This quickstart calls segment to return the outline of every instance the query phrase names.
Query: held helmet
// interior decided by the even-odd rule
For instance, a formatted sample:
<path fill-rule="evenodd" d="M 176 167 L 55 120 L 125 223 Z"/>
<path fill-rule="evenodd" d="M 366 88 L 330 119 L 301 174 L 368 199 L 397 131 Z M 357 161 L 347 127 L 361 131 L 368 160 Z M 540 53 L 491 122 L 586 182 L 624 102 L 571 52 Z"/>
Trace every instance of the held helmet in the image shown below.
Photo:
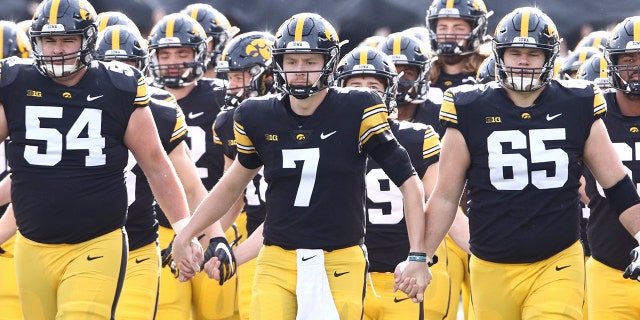
<path fill-rule="evenodd" d="M 107 27 L 115 25 L 122 25 L 127 26 L 136 31 L 140 33 L 138 28 L 136 24 L 127 16 L 124 13 L 116 11 L 108 11 L 106 12 L 102 12 L 97 15 L 96 22 L 98 32 L 104 31 Z"/>
<path fill-rule="evenodd" d="M 597 30 L 599 31 L 594 31 L 590 33 L 586 36 L 581 39 L 577 44 L 574 50 L 583 47 L 592 47 L 597 49 L 603 53 L 607 41 L 610 36 L 610 32 L 602 30 Z"/>
<path fill-rule="evenodd" d="M 426 26 L 430 33 L 431 45 L 432 49 L 439 55 L 460 55 L 472 53 L 487 39 L 487 21 L 492 12 L 488 12 L 485 4 L 483 0 L 434 0 L 427 11 L 426 20 Z M 437 33 L 437 22 L 439 18 L 461 18 L 468 22 L 471 28 L 471 32 L 466 35 L 447 34 Z"/>
<path fill-rule="evenodd" d="M 207 36 L 204 30 L 200 24 L 192 18 L 182 13 L 174 13 L 166 16 L 162 19 L 153 27 L 149 37 L 150 63 L 150 67 L 154 80 L 157 84 L 171 88 L 176 88 L 194 83 L 202 77 L 206 69 L 206 58 Z M 193 50 L 194 54 L 194 59 L 190 62 L 186 62 L 181 65 L 171 64 L 160 64 L 158 58 L 158 50 L 165 48 L 178 48 L 180 47 L 187 47 Z M 178 69 L 176 68 L 186 68 L 186 71 L 178 75 L 167 75 L 166 71 Z"/>
<path fill-rule="evenodd" d="M 393 62 L 396 69 L 401 65 L 405 65 L 413 67 L 417 69 L 418 76 L 416 80 L 407 80 L 400 77 L 396 99 L 397 103 L 408 103 L 419 104 L 426 100 L 429 87 L 429 75 L 431 68 L 431 62 L 428 46 L 417 38 L 402 32 L 398 32 L 389 35 L 386 41 L 380 44 L 378 48 L 390 57 Z"/>
<path fill-rule="evenodd" d="M 398 83 L 398 75 L 393 62 L 388 55 L 376 48 L 368 47 L 357 47 L 343 57 L 339 63 L 337 69 L 337 76 L 336 81 L 338 86 L 345 87 L 348 79 L 355 76 L 374 76 L 379 78 L 385 85 L 385 92 L 380 92 L 391 114 L 395 106 L 395 99 Z"/>
<path fill-rule="evenodd" d="M 37 7 L 29 32 L 36 67 L 43 75 L 55 78 L 66 77 L 90 65 L 97 36 L 97 28 L 95 22 L 97 14 L 89 2 L 85 0 L 45 0 Z M 42 38 L 53 36 L 82 36 L 81 48 L 75 52 L 53 55 L 44 55 Z"/>
<path fill-rule="evenodd" d="M 27 34 L 16 24 L 14 22 L 1 20 L 0 23 L 0 33 L 2 37 L 0 39 L 0 44 L 2 47 L 2 52 L 0 56 L 0 59 L 15 56 L 15 57 L 26 58 L 30 57 L 31 51 L 31 46 Z"/>
<path fill-rule="evenodd" d="M 239 30 L 237 27 L 231 25 L 226 16 L 208 4 L 200 3 L 195 3 L 189 5 L 179 12 L 181 12 L 189 16 L 198 22 L 203 28 L 208 37 L 211 39 L 213 45 L 211 50 L 207 49 L 207 68 L 214 68 L 218 60 L 221 53 L 233 36 L 237 34 Z"/>
<path fill-rule="evenodd" d="M 599 54 L 594 55 L 585 61 L 580 67 L 577 72 L 578 78 L 594 82 L 596 85 L 602 89 L 610 88 L 611 84 L 609 83 L 608 72 L 608 65 L 602 53 L 597 53 Z"/>
<path fill-rule="evenodd" d="M 110 61 L 114 60 L 121 61 L 132 61 L 136 63 L 136 67 L 144 73 L 147 67 L 149 53 L 146 40 L 142 38 L 138 31 L 122 25 L 115 25 L 107 27 L 104 31 L 99 33 L 94 58 L 101 61 Z"/>
<path fill-rule="evenodd" d="M 614 27 L 609 38 L 604 52 L 604 56 L 608 65 L 609 75 L 609 81 L 614 88 L 629 94 L 640 95 L 640 80 L 630 80 L 632 76 L 640 71 L 640 64 L 621 64 L 618 57 L 622 54 L 631 54 L 640 53 L 640 32 L 635 32 L 640 29 L 640 16 L 635 16 L 627 18 Z"/>
<path fill-rule="evenodd" d="M 496 60 L 497 81 L 505 87 L 515 91 L 534 91 L 541 88 L 551 80 L 554 72 L 554 62 L 559 53 L 560 39 L 554 23 L 549 17 L 537 8 L 529 7 L 524 7 L 516 9 L 504 17 L 497 25 L 493 41 L 493 54 Z M 544 52 L 545 60 L 543 68 L 532 68 L 512 66 L 506 66 L 503 59 L 506 48 L 528 48 L 539 49 Z"/>
<path fill-rule="evenodd" d="M 271 54 L 270 49 L 275 39 L 273 35 L 267 32 L 259 32 L 255 31 L 241 34 L 233 38 L 228 44 L 223 51 L 219 62 L 216 67 L 217 73 L 242 72 L 248 71 L 251 78 L 248 85 L 239 88 L 235 87 L 226 89 L 233 91 L 238 91 L 236 95 L 228 91 L 225 101 L 227 106 L 235 107 L 246 98 L 265 95 L 271 92 L 274 84 Z"/>

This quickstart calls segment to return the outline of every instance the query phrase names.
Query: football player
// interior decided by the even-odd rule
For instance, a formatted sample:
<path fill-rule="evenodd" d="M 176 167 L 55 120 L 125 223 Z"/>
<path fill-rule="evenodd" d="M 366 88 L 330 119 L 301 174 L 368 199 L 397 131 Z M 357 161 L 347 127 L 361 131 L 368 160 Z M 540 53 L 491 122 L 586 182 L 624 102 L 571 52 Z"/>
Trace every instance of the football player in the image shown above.
<path fill-rule="evenodd" d="M 176 96 L 178 105 L 182 108 L 188 128 L 188 143 L 201 180 L 208 191 L 220 179 L 224 170 L 224 161 L 221 149 L 215 145 L 212 132 L 214 120 L 224 103 L 224 80 L 203 77 L 207 63 L 207 49 L 208 37 L 203 28 L 196 20 L 183 13 L 174 13 L 164 17 L 153 27 L 148 39 L 151 52 L 150 67 L 153 78 L 153 85 L 164 89 Z M 162 268 L 161 284 L 157 319 L 188 319 L 192 313 L 195 320 L 206 319 L 225 319 L 233 316 L 236 285 L 236 281 L 227 281 L 221 286 L 202 273 L 192 281 L 184 283 L 177 281 L 170 268 Z M 157 217 L 160 223 L 159 236 L 161 248 L 168 248 L 174 234 L 161 209 L 156 207 Z"/>
<path fill-rule="evenodd" d="M 433 253 L 453 222 L 460 195 L 466 182 L 469 190 L 471 253 L 470 269 L 475 319 L 533 319 L 562 317 L 566 319 L 583 319 L 582 308 L 585 284 L 584 255 L 579 239 L 580 197 L 578 191 L 583 164 L 587 165 L 609 197 L 615 199 L 615 212 L 633 235 L 640 230 L 640 198 L 616 154 L 601 118 L 606 113 L 606 103 L 599 88 L 588 82 L 577 80 L 562 82 L 552 79 L 554 60 L 559 51 L 560 38 L 552 20 L 538 8 L 522 7 L 510 12 L 497 25 L 493 46 L 498 81 L 483 85 L 461 86 L 446 91 L 440 117 L 447 130 L 442 145 L 440 172 L 446 179 L 439 179 L 427 204 L 426 254 Z"/>
<path fill-rule="evenodd" d="M 270 49 L 274 41 L 274 36 L 267 32 L 258 32 L 254 31 L 240 34 L 233 38 L 224 49 L 216 66 L 217 73 L 225 76 L 228 80 L 227 94 L 225 100 L 225 107 L 218 115 L 214 123 L 214 130 L 213 135 L 215 142 L 223 148 L 225 157 L 225 170 L 229 168 L 237 154 L 236 143 L 233 131 L 233 116 L 235 108 L 246 98 L 263 96 L 272 93 L 274 88 L 274 81 L 271 54 Z M 244 201 L 240 200 L 239 205 L 244 205 L 241 216 L 237 216 L 241 208 L 235 208 L 225 215 L 224 219 L 234 220 L 242 240 L 247 239 L 264 221 L 266 213 L 265 200 L 265 193 L 267 185 L 261 170 L 246 187 L 244 195 Z M 238 261 L 238 309 L 240 319 L 249 319 L 249 309 L 251 298 L 251 292 L 255 271 L 255 258 L 248 261 Z"/>
<path fill-rule="evenodd" d="M 161 146 L 151 113 L 147 106 L 149 100 L 144 76 L 136 69 L 125 65 L 111 65 L 91 59 L 97 33 L 95 9 L 85 0 L 44 0 L 36 10 L 30 32 L 34 60 L 8 59 L 2 61 L 0 84 L 0 140 L 12 136 L 7 154 L 12 171 L 12 203 L 18 228 L 15 259 L 18 286 L 24 319 L 80 318 L 113 319 L 126 268 L 128 245 L 124 225 L 128 205 L 124 173 L 129 149 L 145 173 L 160 205 L 164 208 L 177 233 L 189 220 L 189 208 L 177 176 Z M 203 251 L 200 245 L 191 241 L 190 254 Z M 200 267 L 195 262 L 184 269 L 194 271 Z"/>
<path fill-rule="evenodd" d="M 428 258 L 423 251 L 424 233 L 423 209 L 424 191 L 405 149 L 400 146 L 392 134 L 387 120 L 388 110 L 379 95 L 373 91 L 330 87 L 339 58 L 340 44 L 336 31 L 329 22 L 317 14 L 299 13 L 286 20 L 278 29 L 272 51 L 277 88 L 282 91 L 278 96 L 247 99 L 234 111 L 234 128 L 238 154 L 230 168 L 199 207 L 187 232 L 177 235 L 174 244 L 174 256 L 180 265 L 189 264 L 188 242 L 183 241 L 185 235 L 198 233 L 201 229 L 222 217 L 263 165 L 265 178 L 269 186 L 266 192 L 267 215 L 264 224 L 264 244 L 257 259 L 250 315 L 251 319 L 292 319 L 298 317 L 306 319 L 362 319 L 367 264 L 364 243 L 365 168 L 367 155 L 371 155 L 403 193 L 405 210 L 411 251 L 400 283 L 410 286 L 409 297 L 416 302 L 422 301 L 424 288 L 430 279 L 426 266 Z"/>
<path fill-rule="evenodd" d="M 593 174 L 585 174 L 587 195 L 590 199 L 589 206 L 591 210 L 587 232 L 591 248 L 591 257 L 587 260 L 586 267 L 588 316 L 589 320 L 616 319 L 635 319 L 640 317 L 640 308 L 633 302 L 640 293 L 640 286 L 621 277 L 624 271 L 624 278 L 638 279 L 638 270 L 628 267 L 630 251 L 634 266 L 638 266 L 638 245 L 639 233 L 628 233 L 623 220 L 618 219 L 619 207 L 615 197 L 608 193 L 605 185 L 596 181 Z M 609 82 L 613 88 L 604 92 L 604 97 L 607 103 L 607 116 L 602 118 L 615 147 L 615 152 L 622 161 L 635 187 L 640 181 L 640 159 L 636 159 L 636 152 L 638 145 L 638 126 L 640 126 L 640 80 L 638 76 L 640 69 L 640 48 L 637 44 L 637 40 L 640 35 L 640 17 L 636 16 L 625 19 L 613 28 L 604 51 L 604 65 L 597 59 L 593 60 L 598 69 L 605 68 L 597 74 L 608 73 Z"/>
<path fill-rule="evenodd" d="M 367 249 L 369 265 L 369 277 L 371 284 L 366 293 L 364 305 L 364 319 L 403 319 L 418 318 L 421 309 L 426 319 L 443 319 L 447 314 L 450 284 L 446 268 L 446 251 L 443 245 L 437 256 L 443 262 L 431 269 L 433 278 L 424 298 L 425 303 L 415 306 L 407 297 L 392 291 L 394 279 L 393 272 L 397 264 L 405 260 L 410 247 L 404 213 L 402 194 L 380 167 L 375 160 L 368 158 L 366 184 L 367 190 L 366 213 L 366 231 L 365 242 Z M 421 180 L 427 197 L 430 193 L 437 177 L 437 171 L 440 148 L 439 137 L 432 127 L 425 124 L 394 120 L 395 97 L 398 85 L 398 75 L 393 62 L 385 53 L 375 48 L 359 47 L 346 54 L 337 67 L 337 85 L 341 87 L 356 87 L 373 89 L 381 95 L 391 114 L 389 121 L 392 132 L 400 144 L 407 150 L 412 164 Z"/>

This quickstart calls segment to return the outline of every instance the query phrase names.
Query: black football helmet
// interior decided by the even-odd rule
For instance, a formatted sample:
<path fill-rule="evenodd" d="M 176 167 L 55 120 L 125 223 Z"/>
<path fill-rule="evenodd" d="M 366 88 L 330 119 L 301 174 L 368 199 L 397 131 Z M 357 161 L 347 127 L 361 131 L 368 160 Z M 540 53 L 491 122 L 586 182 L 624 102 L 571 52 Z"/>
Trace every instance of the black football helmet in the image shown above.
<path fill-rule="evenodd" d="M 55 78 L 66 77 L 88 66 L 91 62 L 97 36 L 97 28 L 95 21 L 97 15 L 91 4 L 85 0 L 45 0 L 37 7 L 29 32 L 36 67 L 43 75 Z M 42 49 L 42 38 L 52 36 L 70 36 L 77 35 L 82 37 L 80 51 L 58 55 L 44 55 Z M 62 60 L 63 64 L 56 64 Z"/>
<path fill-rule="evenodd" d="M 0 56 L 0 60 L 12 56 L 23 58 L 28 58 L 31 54 L 31 46 L 27 34 L 15 23 L 11 21 L 1 20 L 0 23 L 0 35 L 1 33 L 0 44 L 2 47 L 2 52 Z"/>
<path fill-rule="evenodd" d="M 148 64 L 148 58 L 149 54 L 147 42 L 139 33 L 137 29 L 133 29 L 127 26 L 121 25 L 114 25 L 108 27 L 99 33 L 94 58 L 101 61 L 110 61 L 114 60 L 121 61 L 131 61 L 136 63 L 136 67 L 144 74 Z"/>
<path fill-rule="evenodd" d="M 259 32 L 255 31 L 238 35 L 229 42 L 223 51 L 216 67 L 217 73 L 241 72 L 248 71 L 251 77 L 248 86 L 229 88 L 226 89 L 239 92 L 236 95 L 228 91 L 225 103 L 228 106 L 235 107 L 247 97 L 261 96 L 270 93 L 273 89 L 274 84 L 272 62 L 270 49 L 275 39 L 273 35 L 267 32 Z"/>
<path fill-rule="evenodd" d="M 364 46 L 365 47 L 357 47 L 345 55 L 339 62 L 336 73 L 336 84 L 341 87 L 345 87 L 348 79 L 355 76 L 374 76 L 380 78 L 385 85 L 385 91 L 380 93 L 391 114 L 395 106 L 395 96 L 397 91 L 398 81 L 398 75 L 394 64 L 388 55 L 376 48 Z"/>
<path fill-rule="evenodd" d="M 375 36 L 370 36 L 362 40 L 358 45 L 358 47 L 362 46 L 375 47 L 377 48 L 379 44 L 385 41 L 386 40 L 386 36 L 374 35 Z"/>
<path fill-rule="evenodd" d="M 153 28 L 148 39 L 149 43 L 150 57 L 150 67 L 155 83 L 162 86 L 166 86 L 170 88 L 175 88 L 193 83 L 202 77 L 206 69 L 206 62 L 207 36 L 201 25 L 195 20 L 186 14 L 180 13 L 173 13 L 166 16 L 157 23 Z M 181 65 L 169 64 L 160 64 L 157 57 L 157 50 L 164 48 L 176 48 L 179 47 L 187 47 L 192 49 L 194 53 L 194 57 L 193 61 Z M 187 71 L 177 76 L 170 76 L 163 73 L 169 70 L 184 67 Z"/>
<path fill-rule="evenodd" d="M 429 87 L 429 75 L 431 68 L 431 62 L 428 45 L 417 38 L 403 32 L 391 33 L 385 42 L 381 43 L 377 48 L 390 57 L 396 68 L 400 65 L 408 65 L 417 68 L 418 72 L 418 77 L 415 81 L 409 80 L 405 80 L 400 77 L 396 99 L 397 103 L 408 103 L 419 104 L 426 100 Z"/>
<path fill-rule="evenodd" d="M 232 37 L 233 37 L 238 33 L 239 29 L 236 27 L 231 25 L 226 16 L 208 4 L 200 3 L 195 3 L 189 5 L 182 10 L 180 12 L 190 16 L 199 23 L 203 28 L 208 37 L 210 37 L 213 45 L 211 49 L 207 53 L 208 68 L 214 68 L 222 52 Z"/>
<path fill-rule="evenodd" d="M 640 95 L 640 80 L 629 80 L 630 77 L 640 71 L 640 63 L 632 64 L 621 64 L 619 61 L 619 54 L 629 54 L 640 53 L 640 34 L 635 34 L 635 30 L 640 30 L 640 15 L 628 18 L 616 25 L 612 31 L 604 52 L 604 56 L 608 65 L 609 75 L 608 73 L 609 81 L 613 88 L 629 94 Z M 625 75 L 624 79 L 621 75 Z"/>
<path fill-rule="evenodd" d="M 431 48 L 439 55 L 462 55 L 474 52 L 481 44 L 487 40 L 487 21 L 492 12 L 488 12 L 485 4 L 483 0 L 434 0 L 427 11 L 426 20 L 426 26 L 430 34 Z M 464 36 L 453 34 L 438 34 L 436 29 L 438 18 L 461 18 L 467 21 L 471 27 L 471 32 Z"/>
<path fill-rule="evenodd" d="M 585 61 L 579 68 L 577 74 L 579 79 L 582 79 L 594 82 L 599 87 L 603 89 L 610 88 L 611 84 L 609 83 L 608 72 L 608 65 L 602 53 L 599 53 L 592 56 Z"/>
<path fill-rule="evenodd" d="M 571 52 L 565 59 L 560 68 L 558 75 L 559 79 L 572 79 L 577 75 L 577 71 L 582 64 L 589 58 L 594 55 L 595 55 L 601 52 L 593 47 L 579 47 L 579 48 Z"/>
<path fill-rule="evenodd" d="M 496 70 L 495 62 L 495 58 L 491 55 L 484 59 L 478 70 L 476 77 L 476 82 L 482 84 L 488 83 L 488 82 L 496 80 L 495 77 L 495 68 Z"/>
<path fill-rule="evenodd" d="M 560 40 L 556 26 L 548 16 L 537 8 L 529 7 L 520 7 L 506 15 L 498 24 L 495 31 L 492 48 L 496 63 L 497 80 L 505 87 L 515 91 L 534 91 L 541 88 L 549 82 L 553 76 L 555 59 L 558 55 L 560 47 Z M 541 49 L 544 53 L 545 62 L 542 68 L 527 68 L 512 66 L 506 66 L 503 59 L 505 50 L 512 47 Z"/>
<path fill-rule="evenodd" d="M 122 25 L 127 26 L 140 34 L 139 30 L 136 24 L 127 16 L 124 13 L 116 11 L 105 11 L 107 12 L 102 12 L 97 15 L 96 22 L 98 32 L 104 31 L 107 27 L 115 25 Z"/>
<path fill-rule="evenodd" d="M 328 87 L 333 83 L 334 75 L 339 58 L 341 45 L 337 33 L 332 25 L 320 15 L 312 13 L 299 13 L 286 20 L 279 28 L 275 35 L 276 40 L 272 48 L 272 55 L 274 63 L 274 71 L 277 90 L 278 89 L 299 99 L 304 99 Z M 323 54 L 325 66 L 320 70 L 310 72 L 306 74 L 318 72 L 323 73 L 314 84 L 302 86 L 290 85 L 287 81 L 287 73 L 299 73 L 298 71 L 292 72 L 286 72 L 282 69 L 284 54 Z"/>
<path fill-rule="evenodd" d="M 586 36 L 581 39 L 577 44 L 574 50 L 576 50 L 581 47 L 592 47 L 597 49 L 603 53 L 607 41 L 610 36 L 610 32 L 603 30 L 597 30 L 599 31 L 594 31 L 590 33 Z"/>

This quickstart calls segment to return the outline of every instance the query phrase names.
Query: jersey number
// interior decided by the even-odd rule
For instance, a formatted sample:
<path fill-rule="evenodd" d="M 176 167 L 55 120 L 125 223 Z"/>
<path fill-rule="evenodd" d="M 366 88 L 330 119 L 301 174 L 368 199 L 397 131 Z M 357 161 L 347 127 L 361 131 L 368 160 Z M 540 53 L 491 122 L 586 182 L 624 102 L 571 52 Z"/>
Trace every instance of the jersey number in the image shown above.
<path fill-rule="evenodd" d="M 317 171 L 319 160 L 319 148 L 312 148 L 308 149 L 288 149 L 282 150 L 283 162 L 283 168 L 296 168 L 296 161 L 302 161 L 302 170 L 300 183 L 296 195 L 294 206 L 299 207 L 308 207 L 310 202 L 311 194 L 315 184 Z"/>
<path fill-rule="evenodd" d="M 490 181 L 497 190 L 522 190 L 530 183 L 539 189 L 547 189 L 558 188 L 564 185 L 568 179 L 568 155 L 564 150 L 557 148 L 547 150 L 545 141 L 566 140 L 565 129 L 561 128 L 554 129 L 534 129 L 529 131 L 529 144 L 527 144 L 527 136 L 519 130 L 496 131 L 490 134 L 487 140 L 488 154 L 488 164 L 490 172 Z M 556 170 L 541 170 L 531 171 L 529 176 L 528 159 L 521 154 L 513 153 L 503 153 L 502 144 L 510 144 L 512 149 L 529 149 L 531 157 L 531 163 L 538 163 L 553 162 Z M 512 172 L 512 177 L 505 177 L 505 172 Z M 553 176 L 548 176 L 548 172 L 555 172 Z"/>
<path fill-rule="evenodd" d="M 366 177 L 367 198 L 374 203 L 390 203 L 390 213 L 385 214 L 382 208 L 368 208 L 368 214 L 369 222 L 373 224 L 397 224 L 404 218 L 403 203 L 403 198 L 400 189 L 392 182 L 382 168 L 376 168 L 370 170 Z M 381 181 L 386 181 L 385 185 L 389 185 L 389 190 L 383 190 Z"/>
<path fill-rule="evenodd" d="M 102 111 L 97 109 L 84 109 L 78 118 L 73 124 L 65 136 L 59 130 L 52 128 L 45 128 L 41 127 L 41 119 L 45 118 L 56 119 L 61 119 L 63 115 L 63 108 L 52 106 L 26 106 L 25 113 L 25 123 L 26 129 L 25 138 L 32 140 L 40 140 L 45 142 L 44 152 L 40 152 L 40 147 L 35 145 L 29 145 L 25 146 L 24 157 L 28 163 L 34 165 L 53 166 L 59 163 L 62 159 L 62 150 L 88 150 L 88 154 L 85 158 L 85 166 L 96 166 L 105 165 L 106 161 L 106 156 L 103 152 L 105 145 L 105 139 L 101 134 L 101 121 Z M 81 137 L 81 135 L 86 135 L 86 137 Z"/>

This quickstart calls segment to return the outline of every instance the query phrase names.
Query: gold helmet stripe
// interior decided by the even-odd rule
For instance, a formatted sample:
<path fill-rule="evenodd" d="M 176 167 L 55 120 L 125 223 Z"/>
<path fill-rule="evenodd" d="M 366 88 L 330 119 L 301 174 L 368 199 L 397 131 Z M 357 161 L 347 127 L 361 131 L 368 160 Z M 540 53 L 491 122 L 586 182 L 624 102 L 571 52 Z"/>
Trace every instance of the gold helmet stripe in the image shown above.
<path fill-rule="evenodd" d="M 640 21 L 639 21 L 636 19 L 633 23 L 634 41 L 640 41 Z"/>
<path fill-rule="evenodd" d="M 402 37 L 400 36 L 396 37 L 395 37 L 393 42 L 392 53 L 394 55 L 400 55 L 401 53 L 401 49 Z"/>
<path fill-rule="evenodd" d="M 601 78 L 602 78 L 606 79 L 608 76 L 608 65 L 606 61 L 602 56 L 599 60 L 600 60 L 599 71 L 600 69 L 599 76 Z"/>
<path fill-rule="evenodd" d="M 302 34 L 304 27 L 304 23 L 306 19 L 306 18 L 304 15 L 303 17 L 299 17 L 296 23 L 294 38 L 295 43 L 296 42 L 300 42 L 302 39 Z"/>
<path fill-rule="evenodd" d="M 449 9 L 453 8 L 454 2 L 456 1 L 452 0 L 447 0 L 445 7 L 445 8 Z"/>
<path fill-rule="evenodd" d="M 191 9 L 190 16 L 190 17 L 194 19 L 195 20 L 197 20 L 198 13 L 198 9 L 197 8 L 192 10 Z"/>
<path fill-rule="evenodd" d="M 584 62 L 587 58 L 587 51 L 584 51 L 580 53 L 578 59 L 579 62 Z"/>
<path fill-rule="evenodd" d="M 51 4 L 49 15 L 49 24 L 57 24 L 57 19 L 58 11 L 60 3 L 60 0 L 53 0 Z"/>
<path fill-rule="evenodd" d="M 369 50 L 368 48 L 364 48 L 360 51 L 359 64 L 362 65 L 366 65 L 368 62 L 368 54 Z"/>
<path fill-rule="evenodd" d="M 106 16 L 106 19 L 102 19 L 99 24 L 98 27 L 98 31 L 103 31 L 108 27 L 107 23 L 108 24 L 110 17 Z"/>
<path fill-rule="evenodd" d="M 521 31 L 520 36 L 524 38 L 528 38 L 529 21 L 531 12 L 528 10 L 526 10 L 522 12 L 521 19 L 521 27 L 520 25 Z"/>
<path fill-rule="evenodd" d="M 0 25 L 0 48 L 3 48 L 4 46 L 4 29 L 5 29 L 4 25 Z M 4 50 L 0 50 L 0 59 L 6 58 L 4 56 Z M 18 38 L 18 45 L 20 45 L 19 36 Z"/>
<path fill-rule="evenodd" d="M 112 49 L 115 50 L 120 50 L 120 28 L 114 28 L 112 32 Z"/>
<path fill-rule="evenodd" d="M 171 17 L 167 22 L 166 30 L 165 34 L 166 38 L 170 38 L 174 36 L 174 30 L 176 17 Z"/>

